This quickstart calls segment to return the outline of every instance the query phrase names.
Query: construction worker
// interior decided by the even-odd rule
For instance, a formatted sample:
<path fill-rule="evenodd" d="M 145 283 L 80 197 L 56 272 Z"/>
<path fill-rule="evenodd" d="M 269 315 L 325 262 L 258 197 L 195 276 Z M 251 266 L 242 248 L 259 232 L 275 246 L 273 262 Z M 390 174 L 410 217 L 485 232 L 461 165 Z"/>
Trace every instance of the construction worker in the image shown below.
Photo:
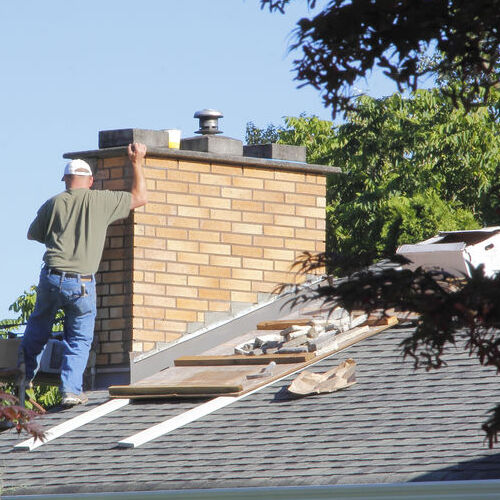
<path fill-rule="evenodd" d="M 146 155 L 146 145 L 138 143 L 128 145 L 128 154 L 132 165 L 133 177 L 131 191 L 90 190 L 93 183 L 93 173 L 88 163 L 79 159 L 70 161 L 65 167 L 63 179 L 66 185 L 66 190 L 50 199 L 42 205 L 28 231 L 28 239 L 39 241 L 46 246 L 34 310 L 28 321 L 19 352 L 19 366 L 25 377 L 26 388 L 36 373 L 43 348 L 49 340 L 56 312 L 61 308 L 64 312 L 64 343 L 60 386 L 63 407 L 84 404 L 88 400 L 82 389 L 83 375 L 87 362 L 93 338 L 96 309 L 96 290 L 95 277 L 102 255 L 107 227 L 113 222 L 127 217 L 131 210 L 147 203 L 147 192 L 143 169 L 143 162 Z"/>

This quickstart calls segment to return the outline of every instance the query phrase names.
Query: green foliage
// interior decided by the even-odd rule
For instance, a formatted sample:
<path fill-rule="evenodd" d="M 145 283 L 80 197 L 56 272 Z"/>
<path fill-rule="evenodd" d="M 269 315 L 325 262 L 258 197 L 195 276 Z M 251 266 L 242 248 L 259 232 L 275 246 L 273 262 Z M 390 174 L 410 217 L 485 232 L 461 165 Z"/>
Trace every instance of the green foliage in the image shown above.
<path fill-rule="evenodd" d="M 9 332 L 18 332 L 21 326 L 26 324 L 27 321 L 34 309 L 36 301 L 36 286 L 31 286 L 28 291 L 24 291 L 9 307 L 9 311 L 17 312 L 17 317 L 13 319 L 6 319 L 0 320 L 0 337 L 6 337 Z M 52 331 L 55 332 L 59 332 L 63 331 L 64 325 L 64 312 L 60 309 L 56 315 Z"/>
<path fill-rule="evenodd" d="M 246 126 L 246 131 L 245 138 L 246 144 L 251 145 L 274 143 L 279 142 L 281 129 L 270 123 L 265 129 L 261 129 L 255 126 L 254 122 L 248 122 Z"/>
<path fill-rule="evenodd" d="M 500 201 L 500 130 L 498 104 L 500 93 L 492 91 L 490 104 L 466 113 L 465 108 L 455 107 L 440 89 L 416 91 L 409 99 L 397 94 L 381 99 L 361 97 L 345 122 L 337 127 L 331 122 L 304 116 L 286 118 L 283 126 L 274 128 L 280 132 L 280 142 L 308 146 L 308 162 L 338 166 L 346 174 L 330 176 L 328 180 L 327 219 L 327 248 L 338 255 L 356 255 L 360 262 L 367 263 L 393 254 L 397 246 L 431 237 L 441 230 L 473 229 L 481 226 L 498 224 Z"/>
<path fill-rule="evenodd" d="M 299 19 L 295 32 L 295 40 L 290 49 L 300 52 L 295 62 L 296 79 L 321 91 L 325 104 L 332 107 L 333 112 L 351 110 L 354 98 L 352 90 L 377 67 L 383 70 L 385 75 L 396 83 L 399 90 L 416 90 L 423 75 L 454 77 L 456 84 L 447 88 L 448 95 L 452 97 L 455 105 L 462 105 L 468 110 L 487 99 L 490 91 L 498 86 L 500 75 L 500 0 L 434 0 L 430 1 L 412 0 L 393 2 L 378 0 L 333 0 L 322 3 L 315 16 Z M 270 11 L 284 11 L 291 0 L 261 0 L 261 7 L 269 6 Z M 311 12 L 321 3 L 314 0 L 306 0 Z M 433 65 L 425 64 L 426 60 L 434 54 Z"/>
<path fill-rule="evenodd" d="M 10 305 L 9 310 L 18 314 L 15 319 L 8 319 L 0 320 L 0 337 L 7 337 L 10 332 L 17 332 L 27 321 L 34 309 L 36 301 L 36 286 L 31 286 L 29 291 L 25 291 Z M 30 398 L 41 406 L 46 409 L 56 405 L 60 403 L 61 397 L 58 387 L 47 385 L 37 385 L 26 391 L 27 396 L 26 403 L 26 407 L 33 411 L 34 405 L 27 399 Z M 60 309 L 56 315 L 52 331 L 57 332 L 63 331 L 64 325 L 64 312 Z M 14 394 L 15 390 L 13 384 L 8 384 L 1 389 L 10 394 Z"/>

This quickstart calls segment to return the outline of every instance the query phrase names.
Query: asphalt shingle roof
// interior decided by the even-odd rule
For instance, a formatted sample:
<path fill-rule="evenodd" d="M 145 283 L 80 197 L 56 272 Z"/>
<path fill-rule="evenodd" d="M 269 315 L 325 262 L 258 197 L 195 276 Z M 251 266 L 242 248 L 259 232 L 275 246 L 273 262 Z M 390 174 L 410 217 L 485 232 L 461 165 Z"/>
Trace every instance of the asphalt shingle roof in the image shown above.
<path fill-rule="evenodd" d="M 4 494 L 14 494 L 239 487 L 355 484 L 500 478 L 500 452 L 488 449 L 481 426 L 498 397 L 498 379 L 494 370 L 482 367 L 462 349 L 452 347 L 447 354 L 448 366 L 437 371 L 414 371 L 411 362 L 402 360 L 399 342 L 410 332 L 409 328 L 398 327 L 382 332 L 320 362 L 308 370 L 323 372 L 349 357 L 356 361 L 357 384 L 339 392 L 294 399 L 283 397 L 293 376 L 277 382 L 201 419 L 134 449 L 117 448 L 117 441 L 198 405 L 203 401 L 183 400 L 166 400 L 135 402 L 30 452 L 12 452 L 12 445 L 27 438 L 8 431 L 0 434 L 1 470 Z M 90 405 L 49 414 L 43 418 L 44 427 L 48 428 L 107 400 L 107 392 L 90 393 Z"/>

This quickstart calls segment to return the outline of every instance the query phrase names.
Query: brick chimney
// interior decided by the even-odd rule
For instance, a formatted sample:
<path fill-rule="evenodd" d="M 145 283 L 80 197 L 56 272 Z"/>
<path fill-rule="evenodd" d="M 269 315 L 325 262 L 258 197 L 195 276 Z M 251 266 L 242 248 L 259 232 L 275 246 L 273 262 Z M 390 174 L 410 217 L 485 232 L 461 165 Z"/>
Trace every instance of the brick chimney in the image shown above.
<path fill-rule="evenodd" d="M 278 154 L 282 159 L 287 147 L 252 146 L 247 157 L 233 139 L 217 135 L 182 140 L 180 149 L 169 149 L 164 131 L 127 129 L 99 132 L 99 150 L 64 154 L 65 158 L 83 158 L 91 163 L 95 176 L 94 188 L 117 190 L 130 189 L 131 171 L 126 146 L 131 141 L 141 141 L 148 145 L 145 172 L 149 194 L 149 204 L 133 211 L 129 217 L 110 226 L 98 276 L 98 314 L 95 333 L 95 366 L 98 374 L 128 374 L 133 359 L 155 350 L 161 350 L 188 335 L 244 312 L 258 304 L 274 299 L 276 286 L 282 283 L 296 283 L 297 276 L 289 267 L 303 251 L 319 252 L 324 250 L 326 174 L 340 172 L 336 168 L 257 156 Z M 193 150 L 194 139 L 203 141 L 202 151 Z M 293 160 L 297 158 L 297 147 L 289 146 Z M 216 153 L 210 150 L 213 138 L 217 140 Z M 224 141 L 228 146 L 229 154 L 224 151 Z"/>

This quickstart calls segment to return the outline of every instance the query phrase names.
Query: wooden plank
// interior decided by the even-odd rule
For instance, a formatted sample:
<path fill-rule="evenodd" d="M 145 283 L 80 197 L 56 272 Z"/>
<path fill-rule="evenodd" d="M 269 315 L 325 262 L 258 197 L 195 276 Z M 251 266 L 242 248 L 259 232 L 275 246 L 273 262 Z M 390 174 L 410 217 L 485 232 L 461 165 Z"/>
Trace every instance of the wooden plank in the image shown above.
<path fill-rule="evenodd" d="M 291 326 L 296 325 L 301 326 L 312 325 L 312 318 L 297 318 L 295 319 L 289 319 L 281 320 L 267 321 L 261 322 L 257 324 L 257 330 L 282 330 Z"/>
<path fill-rule="evenodd" d="M 184 396 L 210 396 L 240 393 L 243 389 L 242 385 L 205 385 L 201 384 L 195 385 L 180 384 L 178 385 L 144 385 L 114 386 L 109 387 L 109 393 L 112 398 L 120 397 L 139 398 L 158 398 Z"/>
<path fill-rule="evenodd" d="M 184 366 L 212 366 L 235 365 L 257 365 L 267 364 L 274 360 L 278 364 L 303 363 L 315 357 L 314 353 L 305 353 L 273 354 L 263 354 L 258 356 L 240 355 L 233 355 L 211 356 L 202 355 L 194 356 L 185 356 L 178 358 L 174 361 L 175 366 L 179 367 Z"/>

